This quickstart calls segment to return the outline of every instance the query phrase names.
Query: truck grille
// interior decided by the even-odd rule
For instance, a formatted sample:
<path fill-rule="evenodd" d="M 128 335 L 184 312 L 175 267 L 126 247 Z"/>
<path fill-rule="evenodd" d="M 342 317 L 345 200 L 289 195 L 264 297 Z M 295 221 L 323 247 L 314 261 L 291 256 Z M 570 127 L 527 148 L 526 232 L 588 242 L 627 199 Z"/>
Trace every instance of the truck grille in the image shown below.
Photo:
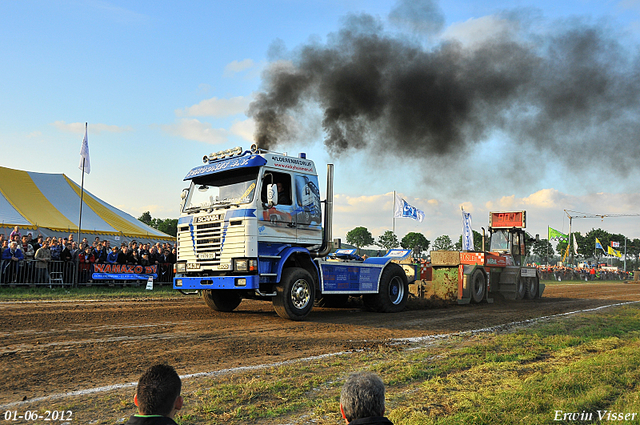
<path fill-rule="evenodd" d="M 221 264 L 221 253 L 224 242 L 226 255 L 243 255 L 245 246 L 244 229 L 244 223 L 241 221 L 235 221 L 226 229 L 223 221 L 198 224 L 193 225 L 193 235 L 191 232 L 189 226 L 182 226 L 178 235 L 178 260 L 193 263 L 197 262 L 201 264 L 201 270 L 216 268 Z"/>

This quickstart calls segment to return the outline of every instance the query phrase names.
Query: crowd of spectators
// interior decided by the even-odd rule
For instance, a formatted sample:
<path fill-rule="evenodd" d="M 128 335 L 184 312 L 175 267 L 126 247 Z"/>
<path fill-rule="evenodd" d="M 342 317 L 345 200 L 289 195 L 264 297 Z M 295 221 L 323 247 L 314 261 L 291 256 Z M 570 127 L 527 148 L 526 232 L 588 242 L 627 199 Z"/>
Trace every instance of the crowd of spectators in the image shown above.
<path fill-rule="evenodd" d="M 169 243 L 139 243 L 134 240 L 128 243 L 122 243 L 118 246 L 111 246 L 111 241 L 97 237 L 90 243 L 85 237 L 80 243 L 74 240 L 74 234 L 70 234 L 66 237 L 44 237 L 40 235 L 34 238 L 31 233 L 22 235 L 17 225 L 7 239 L 4 234 L 0 234 L 1 259 L 0 268 L 0 283 L 49 283 L 50 272 L 62 273 L 63 282 L 72 283 L 77 272 L 77 283 L 88 283 L 91 279 L 92 263 L 132 264 L 146 266 L 157 265 L 158 280 L 168 282 L 171 277 L 173 266 L 176 260 L 176 247 Z"/>
<path fill-rule="evenodd" d="M 584 267 L 577 268 L 562 266 L 536 266 L 540 273 L 542 280 L 554 280 L 558 281 L 575 280 L 589 281 L 602 280 L 610 281 L 613 280 L 622 280 L 633 279 L 634 275 L 633 271 L 627 271 L 606 269 L 602 266 Z"/>

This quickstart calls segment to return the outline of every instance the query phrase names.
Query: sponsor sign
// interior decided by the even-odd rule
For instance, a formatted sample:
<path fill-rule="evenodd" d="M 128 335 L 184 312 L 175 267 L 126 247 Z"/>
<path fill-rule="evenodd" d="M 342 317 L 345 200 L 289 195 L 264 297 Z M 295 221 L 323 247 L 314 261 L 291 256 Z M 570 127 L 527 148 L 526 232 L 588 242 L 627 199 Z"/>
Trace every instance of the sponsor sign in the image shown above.
<path fill-rule="evenodd" d="M 110 264 L 94 263 L 92 266 L 92 280 L 143 280 L 147 281 L 150 277 L 156 279 L 158 278 L 157 269 L 157 265 L 144 266 L 140 265 L 118 264 Z"/>
<path fill-rule="evenodd" d="M 277 168 L 287 170 L 300 172 L 311 173 L 315 174 L 315 167 L 313 161 L 305 159 L 285 156 L 271 155 L 266 157 L 268 161 L 268 165 Z"/>
<path fill-rule="evenodd" d="M 264 165 L 266 163 L 265 159 L 257 155 L 251 155 L 249 156 L 237 157 L 219 161 L 215 161 L 205 165 L 194 168 L 185 176 L 184 180 L 188 180 L 197 177 L 205 175 L 212 174 L 231 169 L 246 167 L 255 167 Z"/>

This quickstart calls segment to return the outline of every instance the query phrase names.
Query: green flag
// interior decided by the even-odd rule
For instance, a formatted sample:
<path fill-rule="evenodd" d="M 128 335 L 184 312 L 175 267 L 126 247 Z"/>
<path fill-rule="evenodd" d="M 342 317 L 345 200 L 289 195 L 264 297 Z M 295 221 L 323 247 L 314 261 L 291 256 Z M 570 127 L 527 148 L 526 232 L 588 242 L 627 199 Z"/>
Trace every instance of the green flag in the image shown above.
<path fill-rule="evenodd" d="M 549 241 L 553 240 L 558 241 L 567 241 L 569 240 L 568 235 L 562 233 L 550 227 L 548 227 L 548 239 Z"/>

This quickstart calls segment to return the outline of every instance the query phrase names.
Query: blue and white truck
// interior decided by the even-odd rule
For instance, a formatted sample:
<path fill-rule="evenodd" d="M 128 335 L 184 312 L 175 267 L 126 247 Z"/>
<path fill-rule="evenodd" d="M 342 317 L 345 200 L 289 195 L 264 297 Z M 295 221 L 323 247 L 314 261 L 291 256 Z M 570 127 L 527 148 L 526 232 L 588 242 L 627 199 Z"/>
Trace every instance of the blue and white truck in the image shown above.
<path fill-rule="evenodd" d="M 328 163 L 326 201 L 321 201 L 315 164 L 302 153 L 296 157 L 260 149 L 253 145 L 249 151 L 239 147 L 210 154 L 203 158 L 204 165 L 193 168 L 184 178 L 191 185 L 182 192 L 181 215 L 178 222 L 176 275 L 173 282 L 174 289 L 187 293 L 199 293 L 210 308 L 225 312 L 233 311 L 243 299 L 259 299 L 271 301 L 277 314 L 286 319 L 303 320 L 315 305 L 334 306 L 344 304 L 349 296 L 362 296 L 364 304 L 371 310 L 382 312 L 397 312 L 405 308 L 409 291 L 408 284 L 416 280 L 416 267 L 407 263 L 410 250 L 390 250 L 385 256 L 362 259 L 352 250 L 338 250 L 332 254 L 333 165 Z M 321 203 L 324 203 L 324 221 L 322 215 Z"/>

